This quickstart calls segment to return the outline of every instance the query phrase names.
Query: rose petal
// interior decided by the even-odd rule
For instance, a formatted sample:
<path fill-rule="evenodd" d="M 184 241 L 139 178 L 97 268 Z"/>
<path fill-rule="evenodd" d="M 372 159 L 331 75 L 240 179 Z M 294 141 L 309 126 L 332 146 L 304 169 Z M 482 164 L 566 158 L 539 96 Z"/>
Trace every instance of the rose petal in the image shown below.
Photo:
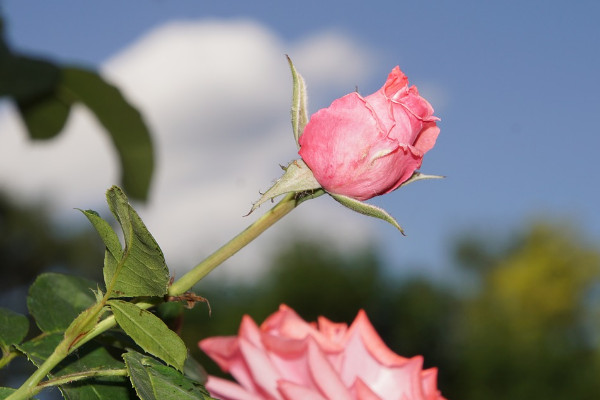
<path fill-rule="evenodd" d="M 445 400 L 441 395 L 440 391 L 437 388 L 437 368 L 430 368 L 421 372 L 421 376 L 424 395 L 426 400 Z"/>
<path fill-rule="evenodd" d="M 332 342 L 337 343 L 341 343 L 346 334 L 349 326 L 345 323 L 335 323 L 324 317 L 318 317 L 318 328 L 321 333 L 328 339 Z"/>
<path fill-rule="evenodd" d="M 315 341 L 311 340 L 309 342 L 308 348 L 310 372 L 315 383 L 321 392 L 326 398 L 339 400 L 352 399 L 351 395 L 348 389 L 341 380 L 338 372 L 334 370 L 328 360 L 318 347 Z"/>
<path fill-rule="evenodd" d="M 393 100 L 393 101 L 403 105 L 407 110 L 409 112 L 419 119 L 425 121 L 435 121 L 440 119 L 433 116 L 434 109 L 429 102 L 419 95 L 418 90 L 416 86 L 412 86 L 402 97 Z"/>
<path fill-rule="evenodd" d="M 199 347 L 217 363 L 223 371 L 228 372 L 244 387 L 255 392 L 257 391 L 253 378 L 244 358 L 239 348 L 239 341 L 237 337 L 212 337 L 200 341 Z"/>
<path fill-rule="evenodd" d="M 243 319 L 238 338 L 216 338 L 203 340 L 199 345 L 221 364 L 230 369 L 240 384 L 236 385 L 210 376 L 208 388 L 213 394 L 226 400 L 245 399 L 262 400 L 337 399 L 374 400 L 378 399 L 407 400 L 445 400 L 436 388 L 437 369 L 422 370 L 423 359 L 419 356 L 408 359 L 393 353 L 383 342 L 369 321 L 364 311 L 360 311 L 350 327 L 345 324 L 337 324 L 321 316 L 318 324 L 306 323 L 291 309 L 281 305 L 280 310 L 269 318 L 260 328 L 249 318 Z M 294 327 L 301 332 L 302 339 L 296 339 L 299 335 L 293 331 Z M 332 342 L 337 350 L 331 352 Z M 293 337 L 285 337 L 288 332 Z"/>
<path fill-rule="evenodd" d="M 257 347 L 243 338 L 239 340 L 239 346 L 247 365 L 253 380 L 253 384 L 257 387 L 257 392 L 268 394 L 274 399 L 281 400 L 281 397 L 277 389 L 277 382 L 282 376 L 272 363 L 267 353 L 263 348 Z"/>
<path fill-rule="evenodd" d="M 355 393 L 356 391 L 356 396 L 357 400 L 383 400 L 375 393 L 358 377 L 353 386 Z M 385 399 L 388 400 L 390 399 Z"/>
<path fill-rule="evenodd" d="M 315 391 L 306 387 L 289 382 L 283 381 L 279 383 L 279 389 L 285 400 L 329 400 L 321 395 Z"/>
<path fill-rule="evenodd" d="M 424 154 L 433 148 L 436 142 L 438 136 L 440 132 L 440 128 L 433 122 L 429 122 L 424 124 L 423 128 L 415 142 L 414 147 Z"/>
<path fill-rule="evenodd" d="M 264 400 L 264 397 L 250 392 L 239 385 L 233 382 L 213 376 L 209 376 L 205 386 L 212 396 L 217 397 L 223 400 Z"/>
<path fill-rule="evenodd" d="M 386 138 L 386 134 L 372 110 L 358 94 L 353 93 L 334 101 L 330 107 L 319 111 L 313 115 L 300 139 L 301 147 L 299 153 L 324 189 L 331 192 L 350 196 L 358 199 L 367 195 L 372 198 L 371 181 L 365 175 L 363 171 L 369 167 L 369 155 L 374 147 L 375 152 L 380 152 L 386 145 L 392 150 L 397 148 L 397 143 Z"/>
<path fill-rule="evenodd" d="M 416 357 L 409 359 L 400 356 L 391 351 L 384 343 L 372 326 L 365 313 L 361 310 L 348 331 L 345 354 L 346 360 L 341 371 L 341 377 L 345 384 L 349 386 L 359 378 L 373 391 L 379 396 L 386 399 L 391 398 L 397 398 L 401 393 L 409 394 L 409 399 L 424 399 L 421 384 L 422 358 Z"/>
<path fill-rule="evenodd" d="M 237 337 L 233 336 L 219 336 L 217 337 L 213 337 L 202 340 L 198 343 L 199 347 L 208 355 L 225 371 L 229 371 L 232 363 L 239 356 L 239 350 Z"/>
<path fill-rule="evenodd" d="M 263 348 L 262 339 L 262 334 L 261 330 L 253 320 L 248 315 L 244 315 L 242 320 L 238 334 L 240 338 L 242 337 L 255 346 L 259 348 Z"/>
<path fill-rule="evenodd" d="M 364 344 L 367 349 L 374 359 L 386 366 L 395 366 L 404 365 L 409 359 L 398 355 L 391 350 L 389 348 L 383 341 L 369 320 L 364 310 L 360 310 L 357 315 L 350 328 L 348 335 L 349 338 L 354 334 L 358 334 L 360 338 L 360 342 Z"/>

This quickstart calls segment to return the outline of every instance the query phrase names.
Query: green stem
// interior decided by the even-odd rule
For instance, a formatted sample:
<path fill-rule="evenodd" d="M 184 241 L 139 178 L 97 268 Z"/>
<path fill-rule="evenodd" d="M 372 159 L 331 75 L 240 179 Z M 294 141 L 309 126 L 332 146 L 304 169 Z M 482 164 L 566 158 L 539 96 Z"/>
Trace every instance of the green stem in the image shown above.
<path fill-rule="evenodd" d="M 68 341 L 62 340 L 53 352 L 23 384 L 14 392 L 5 399 L 8 400 L 15 400 L 28 399 L 40 391 L 38 387 L 38 383 L 59 363 L 67 356 L 69 352 Z"/>
<path fill-rule="evenodd" d="M 279 203 L 239 234 L 217 250 L 170 286 L 169 291 L 169 295 L 174 296 L 179 295 L 185 292 L 215 268 L 257 237 L 276 222 L 286 215 L 302 202 L 306 199 L 316 197 L 322 193 L 316 193 L 312 196 L 302 197 L 297 197 L 295 193 L 290 193 L 283 198 Z M 101 321 L 79 341 L 73 348 L 77 348 L 102 333 L 116 325 L 115 317 L 111 315 Z M 147 309 L 157 304 L 151 303 L 141 302 L 136 305 L 143 309 Z"/>
<path fill-rule="evenodd" d="M 215 268 L 248 244 L 276 222 L 285 216 L 301 203 L 308 199 L 320 196 L 324 191 L 316 191 L 312 193 L 300 195 L 296 193 L 289 193 L 281 201 L 252 224 L 192 269 L 169 287 L 168 294 L 174 296 L 185 293 Z M 116 326 L 115 317 L 111 315 L 101 321 L 75 343 L 64 340 L 60 343 L 52 354 L 27 380 L 19 389 L 9 396 L 5 400 L 20 400 L 29 398 L 39 391 L 46 383 L 39 385 L 40 381 L 61 361 L 71 352 L 112 327 Z M 156 304 L 148 302 L 136 303 L 141 309 L 148 309 Z"/>
<path fill-rule="evenodd" d="M 4 368 L 6 366 L 16 357 L 22 353 L 13 350 L 12 351 L 8 351 L 8 352 L 3 354 L 2 358 L 0 360 L 0 369 Z"/>
<path fill-rule="evenodd" d="M 276 222 L 293 210 L 301 201 L 297 198 L 296 193 L 290 193 L 283 198 L 279 203 L 239 234 L 213 253 L 171 285 L 169 289 L 169 294 L 174 296 L 179 295 L 189 290 L 198 282 L 215 268 L 248 244 Z"/>
<path fill-rule="evenodd" d="M 23 394 L 28 398 L 34 396 L 46 387 L 57 386 L 67 384 L 85 379 L 97 377 L 123 376 L 127 376 L 127 369 L 123 368 L 124 369 L 92 370 L 86 371 L 65 375 L 52 379 L 46 381 L 30 388 Z M 8 399 L 12 398 L 17 392 L 6 398 Z"/>
<path fill-rule="evenodd" d="M 85 379 L 97 377 L 127 376 L 127 369 L 123 368 L 124 369 L 92 370 L 84 371 L 60 376 L 56 378 L 48 380 L 38 385 L 34 388 L 35 392 L 30 395 L 36 394 L 43 389 L 49 387 L 53 386 L 57 386 L 67 384 Z"/>

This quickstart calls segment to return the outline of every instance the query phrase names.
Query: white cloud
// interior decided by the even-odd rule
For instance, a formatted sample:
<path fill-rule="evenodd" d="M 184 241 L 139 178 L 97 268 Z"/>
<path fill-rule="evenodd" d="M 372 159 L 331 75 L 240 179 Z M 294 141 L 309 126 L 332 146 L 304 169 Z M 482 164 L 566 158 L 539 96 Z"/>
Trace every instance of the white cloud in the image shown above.
<path fill-rule="evenodd" d="M 319 94 L 341 88 L 353 88 L 355 83 L 368 74 L 370 57 L 368 51 L 341 34 L 328 32 L 312 36 L 297 44 L 285 43 L 262 25 L 248 20 L 208 21 L 171 22 L 154 30 L 117 54 L 102 66 L 103 73 L 120 87 L 129 99 L 141 110 L 153 131 L 157 154 L 157 168 L 149 204 L 136 206 L 163 249 L 171 265 L 191 266 L 255 220 L 268 206 L 248 217 L 242 217 L 257 198 L 281 173 L 279 166 L 297 157 L 289 121 L 291 80 L 284 54 L 289 53 L 307 80 L 309 88 L 317 85 Z M 56 139 L 41 144 L 28 141 L 21 125 L 6 106 L 0 115 L 0 181 L 3 187 L 26 198 L 49 197 L 61 216 L 74 207 L 104 209 L 103 192 L 118 179 L 117 160 L 106 136 L 87 111 L 79 109 L 74 112 L 65 131 Z M 323 198 L 306 203 L 220 269 L 220 276 L 253 276 L 264 262 L 265 256 L 284 244 L 286 236 L 299 231 L 318 237 L 332 237 L 336 244 L 348 249 L 373 236 L 371 221 L 342 208 L 330 199 Z"/>

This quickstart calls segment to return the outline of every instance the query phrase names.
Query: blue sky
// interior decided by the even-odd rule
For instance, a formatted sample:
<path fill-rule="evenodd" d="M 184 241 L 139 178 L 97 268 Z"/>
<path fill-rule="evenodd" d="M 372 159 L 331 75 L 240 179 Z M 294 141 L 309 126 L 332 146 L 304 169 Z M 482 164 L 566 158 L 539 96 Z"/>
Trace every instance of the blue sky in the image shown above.
<path fill-rule="evenodd" d="M 63 1 L 54 2 L 5 0 L 2 4 L 9 38 L 14 47 L 67 62 L 83 63 L 99 68 L 151 31 L 173 21 L 251 21 L 264 28 L 279 41 L 283 52 L 311 54 L 310 37 L 329 34 L 344 38 L 358 48 L 357 57 L 340 55 L 339 68 L 349 70 L 347 79 L 328 85 L 306 73 L 312 112 L 358 86 L 363 95 L 378 89 L 393 66 L 399 65 L 426 98 L 430 100 L 440 118 L 441 133 L 435 148 L 425 157 L 422 172 L 447 175 L 444 181 L 424 181 L 373 201 L 393 214 L 408 232 L 404 239 L 381 221 L 367 221 L 370 237 L 381 243 L 383 253 L 397 269 L 409 264 L 429 264 L 428 271 L 437 274 L 448 264 L 449 244 L 456 235 L 473 227 L 484 233 L 505 234 L 536 218 L 549 217 L 580 226 L 597 244 L 600 240 L 600 190 L 598 185 L 600 134 L 596 118 L 600 113 L 600 29 L 597 22 L 600 15 L 600 2 L 583 0 L 569 3 L 561 1 L 370 1 L 240 2 L 194 1 L 97 2 Z M 311 65 L 328 64 L 327 54 L 320 53 L 309 60 Z M 266 161 L 275 164 L 287 161 L 283 158 Z M 194 185 L 192 180 L 181 184 Z"/>

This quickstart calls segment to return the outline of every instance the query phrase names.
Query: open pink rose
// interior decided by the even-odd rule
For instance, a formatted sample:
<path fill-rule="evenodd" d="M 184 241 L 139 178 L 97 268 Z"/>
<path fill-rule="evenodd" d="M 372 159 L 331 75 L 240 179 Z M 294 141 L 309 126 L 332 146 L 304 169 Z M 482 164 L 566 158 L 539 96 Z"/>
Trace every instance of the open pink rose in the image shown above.
<path fill-rule="evenodd" d="M 362 200 L 393 191 L 409 178 L 421 166 L 423 155 L 434 146 L 439 132 L 431 105 L 420 96 L 415 86 L 408 87 L 408 78 L 396 66 L 389 75 L 386 82 L 380 90 L 364 98 L 355 92 L 334 101 L 328 108 L 320 110 L 313 114 L 299 139 L 300 149 L 299 154 L 312 171 L 316 179 L 326 191 Z"/>
<path fill-rule="evenodd" d="M 232 374 L 238 384 L 210 375 L 206 386 L 212 395 L 225 400 L 377 400 L 444 400 L 436 386 L 437 369 L 422 370 L 423 357 L 404 358 L 392 352 L 382 341 L 362 309 L 350 327 L 345 324 L 332 322 L 321 316 L 317 323 L 306 323 L 289 307 L 281 305 L 279 311 L 267 318 L 259 328 L 250 317 L 245 316 L 242 321 L 238 336 L 208 338 L 199 343 L 200 348 L 216 361 L 223 370 Z"/>

